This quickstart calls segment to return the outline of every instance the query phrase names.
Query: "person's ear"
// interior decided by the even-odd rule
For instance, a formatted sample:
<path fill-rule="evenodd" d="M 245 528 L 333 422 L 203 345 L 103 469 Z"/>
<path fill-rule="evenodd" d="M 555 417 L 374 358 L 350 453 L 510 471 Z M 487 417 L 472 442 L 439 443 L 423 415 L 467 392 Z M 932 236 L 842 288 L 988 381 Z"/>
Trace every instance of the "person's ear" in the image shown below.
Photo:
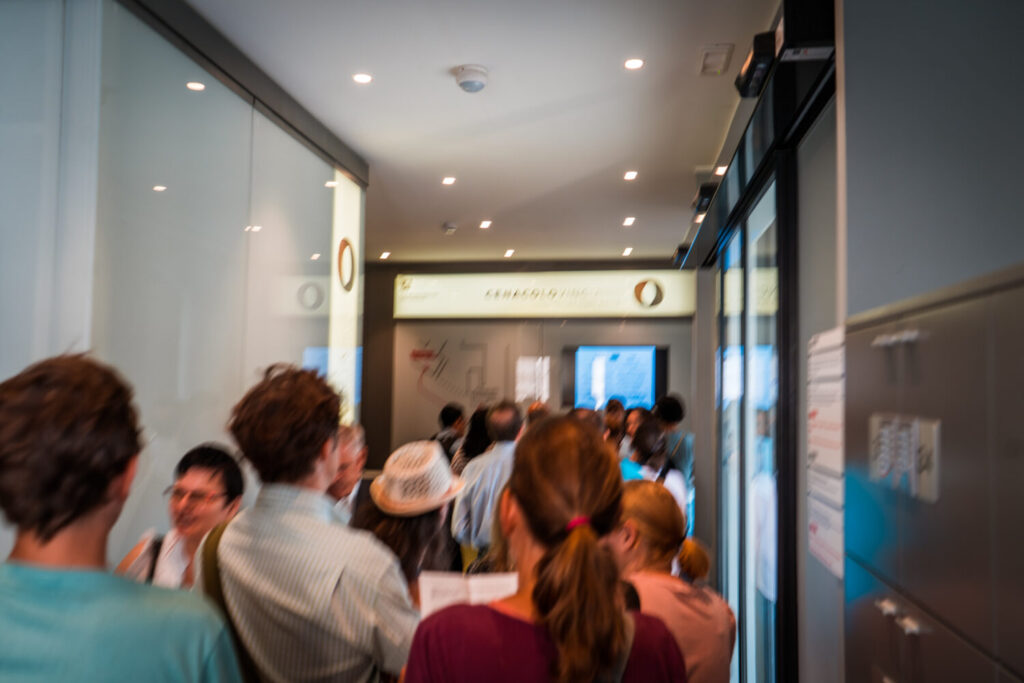
<path fill-rule="evenodd" d="M 626 549 L 631 550 L 635 549 L 639 542 L 639 534 L 634 522 L 631 520 L 625 520 L 620 528 L 623 547 Z"/>
<path fill-rule="evenodd" d="M 364 444 L 360 449 L 357 456 L 356 461 L 356 465 L 361 472 L 365 467 L 368 453 L 368 447 Z"/>
<path fill-rule="evenodd" d="M 521 513 L 518 504 L 513 497 L 507 488 L 502 491 L 499 503 L 499 523 L 502 534 L 507 540 L 514 531 L 520 522 Z"/>
<path fill-rule="evenodd" d="M 227 519 L 231 519 L 235 517 L 239 511 L 242 500 L 242 496 L 237 496 L 232 502 L 228 504 L 227 509 L 226 515 Z"/>
<path fill-rule="evenodd" d="M 128 463 L 123 472 L 112 479 L 109 484 L 108 489 L 108 495 L 122 504 L 128 498 L 137 471 L 138 459 L 139 457 L 137 453 Z"/>

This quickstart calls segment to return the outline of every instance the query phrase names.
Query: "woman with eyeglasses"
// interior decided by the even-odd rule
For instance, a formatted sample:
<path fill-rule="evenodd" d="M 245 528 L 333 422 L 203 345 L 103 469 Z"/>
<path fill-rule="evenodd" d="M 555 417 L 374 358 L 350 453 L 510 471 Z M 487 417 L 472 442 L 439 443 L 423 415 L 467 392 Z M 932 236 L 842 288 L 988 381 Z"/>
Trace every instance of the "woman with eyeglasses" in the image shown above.
<path fill-rule="evenodd" d="M 239 509 L 244 488 L 244 479 L 238 463 L 224 447 L 214 444 L 204 444 L 187 452 L 176 466 L 174 483 L 164 492 L 168 499 L 172 529 L 165 536 L 148 531 L 122 561 L 115 571 L 137 581 L 173 588 L 190 588 L 193 582 L 193 562 L 196 550 L 204 536 L 217 525 L 234 517 Z"/>

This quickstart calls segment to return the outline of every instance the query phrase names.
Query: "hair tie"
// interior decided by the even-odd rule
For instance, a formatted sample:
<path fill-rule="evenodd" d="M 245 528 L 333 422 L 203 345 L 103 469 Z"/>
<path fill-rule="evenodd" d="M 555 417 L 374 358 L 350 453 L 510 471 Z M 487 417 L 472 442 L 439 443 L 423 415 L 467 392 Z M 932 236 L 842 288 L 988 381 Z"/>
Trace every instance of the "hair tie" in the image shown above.
<path fill-rule="evenodd" d="M 572 531 L 576 527 L 584 524 L 589 525 L 590 523 L 590 518 L 586 516 L 579 516 L 574 518 L 566 525 L 565 529 L 567 533 Z"/>

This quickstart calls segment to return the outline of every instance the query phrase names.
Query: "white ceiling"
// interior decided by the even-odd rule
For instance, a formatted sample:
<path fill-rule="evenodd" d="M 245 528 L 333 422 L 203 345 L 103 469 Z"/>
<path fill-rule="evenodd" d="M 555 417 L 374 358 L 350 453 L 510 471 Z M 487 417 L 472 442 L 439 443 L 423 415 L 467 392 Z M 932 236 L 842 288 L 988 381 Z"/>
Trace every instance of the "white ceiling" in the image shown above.
<path fill-rule="evenodd" d="M 625 246 L 634 247 L 632 258 L 668 258 L 692 225 L 691 201 L 696 190 L 695 169 L 716 163 L 739 100 L 732 82 L 756 33 L 770 28 L 777 0 L 220 0 L 188 0 L 201 13 L 321 121 L 370 163 L 366 224 L 367 258 L 388 249 L 398 261 L 494 260 L 513 247 L 517 260 L 618 258 Z M 728 73 L 718 77 L 698 76 L 701 46 L 721 43 L 736 44 Z M 490 71 L 490 82 L 483 91 L 472 95 L 459 90 L 450 70 L 462 63 L 483 63 Z M 623 69 L 624 59 L 639 56 L 647 65 L 636 73 Z M 350 77 L 360 71 L 374 75 L 373 83 L 360 87 Z M 440 226 L 447 220 L 458 224 L 455 235 L 445 236 Z M 636 181 L 622 181 L 625 170 L 639 170 Z M 450 188 L 440 184 L 446 174 L 458 177 Z M 633 228 L 621 227 L 625 216 L 636 216 Z M 489 231 L 477 228 L 482 219 L 494 220 Z"/>

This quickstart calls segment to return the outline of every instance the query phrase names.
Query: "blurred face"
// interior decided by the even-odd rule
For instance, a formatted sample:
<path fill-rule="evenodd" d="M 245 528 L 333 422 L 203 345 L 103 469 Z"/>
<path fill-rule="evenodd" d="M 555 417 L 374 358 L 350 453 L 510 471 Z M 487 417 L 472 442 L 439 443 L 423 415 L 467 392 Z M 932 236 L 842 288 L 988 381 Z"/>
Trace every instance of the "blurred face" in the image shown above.
<path fill-rule="evenodd" d="M 339 465 L 335 477 L 328 490 L 329 494 L 335 498 L 340 499 L 350 494 L 361 477 L 365 466 L 366 456 L 366 447 L 359 441 L 352 441 L 340 444 L 340 454 Z"/>
<path fill-rule="evenodd" d="M 185 538 L 199 539 L 217 525 L 231 518 L 237 511 L 241 500 L 227 503 L 222 476 L 214 470 L 200 467 L 193 467 L 188 470 L 175 482 L 170 491 L 169 514 L 175 529 Z"/>
<path fill-rule="evenodd" d="M 636 430 L 642 419 L 641 412 L 635 410 L 628 413 L 626 417 L 626 433 L 632 438 L 635 434 Z"/>

